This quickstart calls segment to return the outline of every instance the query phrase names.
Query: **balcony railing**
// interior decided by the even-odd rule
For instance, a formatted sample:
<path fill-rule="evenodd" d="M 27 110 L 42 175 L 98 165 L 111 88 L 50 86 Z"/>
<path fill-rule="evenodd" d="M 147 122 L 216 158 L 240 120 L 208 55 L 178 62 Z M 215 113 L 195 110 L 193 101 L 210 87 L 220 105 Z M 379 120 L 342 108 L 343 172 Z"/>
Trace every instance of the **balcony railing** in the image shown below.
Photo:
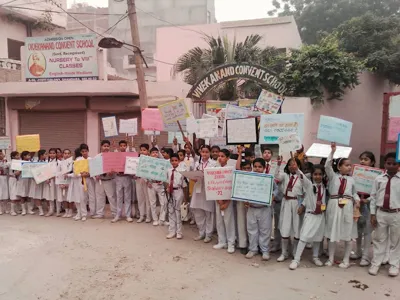
<path fill-rule="evenodd" d="M 6 58 L 0 58 L 0 68 L 14 70 L 21 70 L 21 62 L 19 61 Z"/>

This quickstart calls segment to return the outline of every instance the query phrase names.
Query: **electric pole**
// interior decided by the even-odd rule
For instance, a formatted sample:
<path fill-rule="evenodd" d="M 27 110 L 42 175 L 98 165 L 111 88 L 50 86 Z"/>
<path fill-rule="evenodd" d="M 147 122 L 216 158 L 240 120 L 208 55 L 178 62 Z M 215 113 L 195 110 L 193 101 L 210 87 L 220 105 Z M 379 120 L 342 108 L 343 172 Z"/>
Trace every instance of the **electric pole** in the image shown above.
<path fill-rule="evenodd" d="M 128 8 L 128 15 L 130 23 L 131 30 L 132 42 L 135 47 L 134 48 L 136 70 L 140 104 L 141 110 L 142 110 L 148 107 L 147 96 L 146 84 L 145 80 L 145 76 L 142 57 L 140 51 L 140 39 L 139 35 L 137 15 L 135 3 L 135 0 L 127 0 Z"/>

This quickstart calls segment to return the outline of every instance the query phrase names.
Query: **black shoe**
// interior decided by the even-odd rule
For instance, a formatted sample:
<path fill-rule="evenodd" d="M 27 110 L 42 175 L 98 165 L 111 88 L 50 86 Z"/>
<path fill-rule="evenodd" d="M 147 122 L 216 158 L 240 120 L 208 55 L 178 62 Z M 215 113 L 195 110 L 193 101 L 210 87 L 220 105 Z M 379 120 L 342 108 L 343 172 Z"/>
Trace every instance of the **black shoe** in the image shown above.
<path fill-rule="evenodd" d="M 248 252 L 247 248 L 236 248 L 239 249 L 241 254 L 246 255 Z"/>

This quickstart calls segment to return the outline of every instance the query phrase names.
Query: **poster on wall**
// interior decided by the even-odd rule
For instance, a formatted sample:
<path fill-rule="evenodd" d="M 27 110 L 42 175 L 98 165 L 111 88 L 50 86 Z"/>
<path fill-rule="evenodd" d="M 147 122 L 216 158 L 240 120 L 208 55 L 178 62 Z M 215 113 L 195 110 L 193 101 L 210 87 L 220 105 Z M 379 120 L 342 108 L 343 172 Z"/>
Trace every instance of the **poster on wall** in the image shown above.
<path fill-rule="evenodd" d="M 70 35 L 56 36 L 34 37 L 29 37 L 25 39 L 25 46 L 26 60 L 24 64 L 26 70 L 24 70 L 26 81 L 31 82 L 59 81 L 82 80 L 99 80 L 97 56 L 97 44 L 96 35 L 92 34 L 86 34 L 84 35 Z"/>

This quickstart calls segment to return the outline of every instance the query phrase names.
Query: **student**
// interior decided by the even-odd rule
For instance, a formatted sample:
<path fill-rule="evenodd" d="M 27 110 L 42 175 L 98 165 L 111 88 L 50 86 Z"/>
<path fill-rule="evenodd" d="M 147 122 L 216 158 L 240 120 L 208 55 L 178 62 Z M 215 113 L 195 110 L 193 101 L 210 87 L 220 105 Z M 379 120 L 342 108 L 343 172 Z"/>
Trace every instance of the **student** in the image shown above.
<path fill-rule="evenodd" d="M 255 155 L 253 151 L 250 149 L 245 149 L 245 160 L 247 160 L 251 162 L 252 163 L 253 163 L 255 159 Z"/>
<path fill-rule="evenodd" d="M 185 150 L 180 150 L 177 152 L 179 159 L 180 164 L 182 161 L 184 164 L 185 154 Z"/>
<path fill-rule="evenodd" d="M 62 152 L 61 148 L 56 148 L 56 156 L 58 161 L 64 160 L 63 159 L 64 155 L 63 154 L 63 150 Z"/>
<path fill-rule="evenodd" d="M 39 212 L 39 216 L 44 216 L 44 213 L 42 203 L 43 195 L 43 191 L 44 185 L 47 183 L 43 183 L 37 184 L 35 180 L 36 179 L 31 178 L 30 183 L 30 188 L 29 197 L 33 199 L 34 204 L 38 207 Z M 37 162 L 46 162 L 46 157 L 47 155 L 46 150 L 43 149 L 38 151 L 37 155 L 38 159 Z"/>
<path fill-rule="evenodd" d="M 69 214 L 65 217 L 72 217 L 72 203 L 76 203 L 75 204 L 77 210 L 77 213 L 74 218 L 75 221 L 78 221 L 82 219 L 81 206 L 81 200 L 85 198 L 84 191 L 84 186 L 82 178 L 82 173 L 77 175 L 73 171 L 65 176 L 71 179 L 70 184 L 68 189 L 67 200 L 70 204 Z M 74 161 L 78 161 L 83 159 L 81 152 L 81 148 L 76 148 L 74 154 Z"/>
<path fill-rule="evenodd" d="M 264 148 L 263 152 L 262 153 L 262 158 L 265 160 L 266 164 L 266 173 L 269 174 L 270 174 L 271 168 L 271 160 L 273 155 L 273 151 L 269 148 Z"/>
<path fill-rule="evenodd" d="M 195 182 L 190 207 L 193 211 L 197 225 L 199 230 L 199 235 L 193 240 L 197 241 L 204 240 L 205 244 L 211 242 L 214 225 L 215 204 L 211 201 L 206 201 L 205 187 L 204 178 L 203 178 Z M 216 166 L 216 162 L 210 158 L 211 150 L 210 146 L 206 145 L 201 148 L 201 156 L 200 160 L 195 163 L 195 170 L 202 171 L 206 168 L 211 168 Z"/>
<path fill-rule="evenodd" d="M 101 176 L 96 176 L 95 190 L 96 196 L 96 214 L 92 218 L 96 219 L 100 219 L 104 218 L 104 213 L 106 202 L 106 196 L 110 204 L 111 213 L 114 218 L 117 214 L 116 197 L 115 174 L 113 171 L 109 173 L 100 175 Z M 106 153 L 110 151 L 110 141 L 104 139 L 101 143 L 101 153 L 97 155 L 102 155 L 102 153 Z"/>
<path fill-rule="evenodd" d="M 396 152 L 386 154 L 384 161 L 386 173 L 377 177 L 374 182 L 371 197 L 370 207 L 371 211 L 371 223 L 375 230 L 373 241 L 374 252 L 369 274 L 373 275 L 377 275 L 386 253 L 386 245 L 390 241 L 389 276 L 394 277 L 398 276 L 399 272 L 400 258 L 400 180 L 399 163 L 396 162 Z"/>
<path fill-rule="evenodd" d="M 177 154 L 173 154 L 170 159 L 172 168 L 168 170 L 168 178 L 169 182 L 168 187 L 168 200 L 169 226 L 169 232 L 166 238 L 171 239 L 175 237 L 178 239 L 183 239 L 182 231 L 181 208 L 181 204 L 186 201 L 183 189 L 186 187 L 186 183 L 185 179 L 178 170 L 179 170 L 179 158 Z"/>
<path fill-rule="evenodd" d="M 26 202 L 28 201 L 30 180 L 26 178 L 19 178 L 17 184 L 17 196 L 20 197 L 20 200 L 22 211 L 21 215 L 24 216 L 27 214 L 27 209 Z M 27 151 L 23 151 L 21 154 L 21 160 L 25 161 L 30 162 L 31 158 L 31 154 Z M 21 174 L 21 171 L 17 171 L 14 173 L 18 178 Z"/>
<path fill-rule="evenodd" d="M 319 258 L 319 248 L 322 241 L 323 241 L 325 229 L 325 216 L 326 204 L 325 195 L 326 187 L 324 183 L 325 171 L 323 166 L 319 165 L 315 165 L 311 171 L 312 177 L 311 181 L 300 171 L 297 173 L 299 176 L 305 191 L 305 198 L 298 210 L 299 216 L 305 212 L 304 222 L 300 234 L 300 240 L 293 260 L 289 267 L 292 270 L 296 270 L 300 262 L 301 256 L 307 243 L 313 243 L 313 261 L 316 266 L 323 266 L 323 264 Z"/>
<path fill-rule="evenodd" d="M 137 223 L 141 223 L 145 221 L 146 219 L 146 223 L 152 222 L 151 221 L 151 213 L 148 194 L 147 184 L 146 180 L 142 178 L 136 177 L 136 192 L 140 217 L 137 222 Z M 143 144 L 141 145 L 140 146 L 140 156 L 148 156 L 149 154 L 149 145 L 147 144 Z"/>
<path fill-rule="evenodd" d="M 268 261 L 270 258 L 269 249 L 270 251 L 270 242 L 272 230 L 272 211 L 271 206 L 256 204 L 248 203 L 244 203 L 248 209 L 247 214 L 247 228 L 249 239 L 249 251 L 246 255 L 246 258 L 249 259 L 253 258 L 258 252 L 258 246 L 262 253 L 262 260 Z M 265 173 L 265 168 L 266 164 L 263 158 L 255 158 L 253 165 L 253 172 L 260 173 Z M 274 181 L 273 196 L 272 201 L 273 201 L 277 191 L 277 186 Z"/>
<path fill-rule="evenodd" d="M 214 146 L 211 147 L 211 157 L 214 161 L 218 161 L 219 157 L 220 150 L 221 150 L 219 146 L 214 145 Z"/>
<path fill-rule="evenodd" d="M 162 154 L 163 158 L 167 160 L 170 160 L 171 157 L 174 152 L 173 149 L 169 148 L 164 148 L 164 152 Z"/>
<path fill-rule="evenodd" d="M 233 202 L 229 199 L 225 200 L 221 200 L 215 201 L 216 211 L 216 224 L 218 236 L 218 244 L 214 245 L 213 249 L 227 249 L 228 253 L 233 254 L 235 251 L 235 243 L 236 239 L 235 226 L 235 220 Z M 222 149 L 219 154 L 218 161 L 221 167 L 226 167 L 229 159 L 230 153 L 227 149 Z"/>
<path fill-rule="evenodd" d="M 0 215 L 2 215 L 6 210 L 7 204 L 8 198 L 9 200 L 8 179 L 8 165 L 3 152 L 0 149 Z"/>
<path fill-rule="evenodd" d="M 15 207 L 19 200 L 19 198 L 17 195 L 17 185 L 19 176 L 17 172 L 20 172 L 18 171 L 11 170 L 11 166 L 10 168 L 11 163 L 9 163 L 9 180 L 8 184 L 9 192 L 9 196 L 11 203 L 10 215 L 13 216 L 17 216 L 16 209 L 16 207 Z M 20 156 L 19 152 L 15 151 L 13 151 L 10 156 L 12 161 L 13 160 L 19 160 Z"/>
<path fill-rule="evenodd" d="M 48 207 L 48 213 L 44 216 L 48 217 L 52 216 L 54 213 L 55 208 L 54 206 L 54 202 L 56 199 L 56 191 L 55 180 L 56 179 L 52 178 L 43 183 L 43 199 L 47 201 Z M 49 164 L 51 163 L 56 164 L 57 162 L 56 153 L 56 149 L 55 148 L 51 148 L 48 153 L 48 160 L 47 160 Z"/>
<path fill-rule="evenodd" d="M 122 213 L 124 209 L 124 214 L 127 222 L 134 222 L 131 216 L 132 210 L 132 181 L 130 175 L 126 175 L 122 172 L 123 173 L 118 173 L 115 180 L 116 182 L 117 209 L 117 213 L 115 217 L 112 221 L 112 223 L 118 222 L 122 216 Z M 127 152 L 128 142 L 122 139 L 119 143 L 119 152 Z"/>
<path fill-rule="evenodd" d="M 165 193 L 163 182 L 151 180 L 147 180 L 148 191 L 147 189 L 149 202 L 150 204 L 151 214 L 153 221 L 153 226 L 164 225 L 166 218 L 167 204 L 166 191 Z M 159 152 L 157 148 L 153 147 L 150 151 L 150 156 L 155 158 L 159 158 Z M 156 210 L 157 199 L 157 195 L 160 203 L 160 214 L 159 219 Z M 164 153 L 164 157 L 170 155 L 169 150 L 173 151 L 167 148 Z M 147 215 L 147 219 L 151 218 Z"/>
<path fill-rule="evenodd" d="M 354 260 L 361 258 L 360 266 L 368 266 L 370 263 L 369 252 L 372 238 L 371 237 L 372 230 L 370 224 L 370 216 L 369 199 L 370 195 L 362 194 L 358 193 L 360 200 L 360 211 L 361 215 L 359 219 L 354 224 L 357 228 L 358 236 L 356 240 L 356 251 L 349 257 Z M 359 157 L 360 165 L 371 167 L 375 167 L 375 157 L 373 153 L 369 151 L 364 151 Z"/>
<path fill-rule="evenodd" d="M 65 218 L 72 217 L 72 211 L 73 207 L 72 203 L 69 202 L 67 197 L 68 195 L 69 184 L 65 184 L 61 185 L 58 185 L 57 194 L 57 202 L 62 203 L 65 211 L 64 215 L 61 217 Z M 62 160 L 67 160 L 72 157 L 70 156 L 72 155 L 70 150 L 68 149 L 64 149 L 63 154 Z M 57 213 L 59 213 L 58 210 Z M 71 213 L 70 211 L 71 208 Z"/>
<path fill-rule="evenodd" d="M 329 240 L 329 259 L 325 264 L 325 266 L 332 266 L 334 263 L 334 258 L 336 242 L 345 241 L 345 251 L 343 260 L 339 267 L 345 269 L 349 268 L 350 266 L 349 260 L 351 251 L 351 239 L 357 237 L 352 234 L 353 222 L 353 206 L 359 207 L 359 198 L 356 191 L 354 179 L 350 175 L 352 167 L 350 159 L 344 158 L 338 159 L 335 165 L 335 170 L 333 169 L 332 164 L 333 156 L 336 150 L 336 143 L 332 143 L 331 146 L 332 150 L 326 161 L 325 168 L 328 180 L 330 197 L 328 203 L 326 218 L 326 230 L 325 235 Z"/>
<path fill-rule="evenodd" d="M 299 180 L 298 169 L 300 165 L 300 161 L 296 158 L 290 158 L 282 174 L 281 175 L 280 166 L 282 162 L 281 156 L 278 161 L 278 166 L 276 170 L 276 175 L 275 177 L 281 186 L 282 190 L 284 194 L 281 205 L 280 220 L 279 227 L 282 238 L 282 252 L 280 256 L 277 260 L 279 262 L 285 261 L 289 255 L 288 249 L 289 245 L 289 240 L 292 236 L 293 240 L 292 255 L 295 256 L 298 242 L 300 237 L 300 217 L 297 212 L 299 204 L 298 200 L 299 196 L 303 195 L 303 184 L 301 180 Z"/>
<path fill-rule="evenodd" d="M 89 215 L 92 219 L 96 214 L 97 210 L 96 203 L 95 180 L 95 178 L 91 177 L 90 178 L 90 174 L 84 174 L 86 179 L 87 190 L 85 193 L 85 198 L 84 202 L 89 204 Z M 89 155 L 89 148 L 87 144 L 83 143 L 79 146 L 82 158 L 90 160 L 91 158 Z M 87 215 L 87 208 L 83 207 L 83 213 Z"/>
<path fill-rule="evenodd" d="M 184 147 L 185 155 L 184 161 L 186 165 L 187 168 L 185 169 L 189 170 L 193 170 L 194 168 L 194 161 L 195 153 L 187 137 L 185 137 L 185 142 L 186 142 Z"/>

